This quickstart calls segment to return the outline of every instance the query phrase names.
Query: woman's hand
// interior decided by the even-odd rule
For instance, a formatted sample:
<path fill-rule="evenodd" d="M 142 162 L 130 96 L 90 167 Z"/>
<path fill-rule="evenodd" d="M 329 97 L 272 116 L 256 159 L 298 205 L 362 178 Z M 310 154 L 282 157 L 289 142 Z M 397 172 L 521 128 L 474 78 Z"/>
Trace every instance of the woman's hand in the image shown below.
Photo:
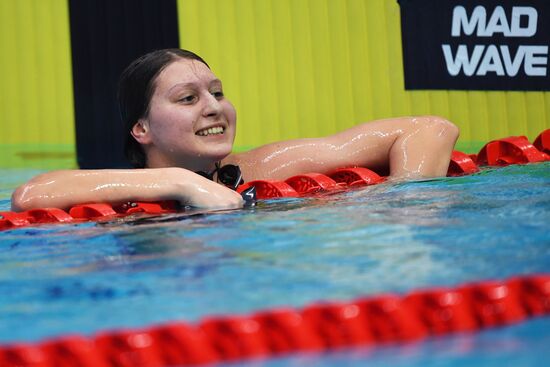
<path fill-rule="evenodd" d="M 220 184 L 214 182 L 197 174 L 192 173 L 185 180 L 181 181 L 181 195 L 178 199 L 181 204 L 198 208 L 213 209 L 226 209 L 241 208 L 244 202 L 240 194 Z"/>

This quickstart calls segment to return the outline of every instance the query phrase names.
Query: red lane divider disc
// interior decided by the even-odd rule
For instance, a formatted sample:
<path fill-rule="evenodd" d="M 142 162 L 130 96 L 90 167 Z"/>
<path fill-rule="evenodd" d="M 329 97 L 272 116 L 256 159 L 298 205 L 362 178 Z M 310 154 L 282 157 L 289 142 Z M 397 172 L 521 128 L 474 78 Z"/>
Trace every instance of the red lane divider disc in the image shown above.
<path fill-rule="evenodd" d="M 259 322 L 264 329 L 264 340 L 273 354 L 280 354 L 298 350 L 305 351 L 319 351 L 326 348 L 326 344 L 320 335 L 314 329 L 310 323 L 306 322 L 302 313 L 297 310 L 279 308 L 279 309 L 260 311 L 253 315 L 253 319 Z"/>
<path fill-rule="evenodd" d="M 157 342 L 163 358 L 167 366 L 191 365 L 200 365 L 209 363 L 213 363 L 219 360 L 219 355 L 209 341 L 207 335 L 199 328 L 182 323 L 174 323 L 168 325 L 156 326 L 151 329 L 151 334 Z"/>
<path fill-rule="evenodd" d="M 2 230 L 6 230 L 10 229 L 15 227 L 14 226 L 11 222 L 6 219 L 0 219 L 0 231 Z"/>
<path fill-rule="evenodd" d="M 23 226 L 28 225 L 32 223 L 32 217 L 26 212 L 0 212 L 1 216 L 5 226 L 12 227 Z"/>
<path fill-rule="evenodd" d="M 339 185 L 331 178 L 325 175 L 317 173 L 308 173 L 306 174 L 297 175 L 289 178 L 284 181 L 291 186 L 294 190 L 300 194 L 305 194 L 303 195 L 311 194 L 322 191 L 329 191 L 339 189 L 342 187 Z"/>
<path fill-rule="evenodd" d="M 368 318 L 364 310 L 358 305 L 352 302 L 348 304 L 344 303 L 314 304 L 306 307 L 303 311 L 303 315 L 305 322 L 312 326 L 310 327 L 325 340 L 327 348 L 333 348 L 343 346 L 369 344 L 375 342 L 376 338 L 369 326 Z"/>
<path fill-rule="evenodd" d="M 157 202 L 132 202 L 121 204 L 112 208 L 119 214 L 128 214 L 126 215 L 137 213 L 158 214 L 174 212 L 178 209 L 178 203 L 175 201 L 161 201 Z"/>
<path fill-rule="evenodd" d="M 499 282 L 479 282 L 474 284 L 462 286 L 459 290 L 469 301 L 471 305 L 473 313 L 482 327 L 488 327 L 513 323 L 527 318 L 527 313 L 521 306 L 518 298 L 518 294 L 513 292 L 513 289 L 506 284 Z"/>
<path fill-rule="evenodd" d="M 75 218 L 91 219 L 104 217 L 109 216 L 113 216 L 117 214 L 111 205 L 103 203 L 99 203 L 95 204 L 90 204 L 78 205 L 71 208 L 69 212 L 70 215 Z"/>
<path fill-rule="evenodd" d="M 412 309 L 406 307 L 399 296 L 388 294 L 390 295 L 383 295 L 358 301 L 357 303 L 369 317 L 369 324 L 376 341 L 380 343 L 418 339 L 428 335 L 428 327 L 422 324 Z"/>
<path fill-rule="evenodd" d="M 237 191 L 241 193 L 245 190 L 253 186 L 256 187 L 256 194 L 258 199 L 266 199 L 286 197 L 298 197 L 299 195 L 293 188 L 284 181 L 266 180 L 255 180 L 246 183 L 240 186 Z"/>
<path fill-rule="evenodd" d="M 548 156 L 539 150 L 529 142 L 525 136 L 519 136 L 515 137 L 511 137 L 498 140 L 492 141 L 485 145 L 480 151 L 477 156 L 477 165 L 502 166 L 513 164 L 519 164 L 541 162 L 548 160 Z"/>
<path fill-rule="evenodd" d="M 550 129 L 547 129 L 540 133 L 537 137 L 533 143 L 533 144 L 539 151 L 543 152 L 548 155 L 550 155 Z"/>
<path fill-rule="evenodd" d="M 45 342 L 42 346 L 42 350 L 48 355 L 51 367 L 69 367 L 73 366 L 86 367 L 107 367 L 112 366 L 104 359 L 102 354 L 97 352 L 96 345 L 93 341 L 81 336 L 68 336 L 55 340 Z"/>
<path fill-rule="evenodd" d="M 95 346 L 111 365 L 119 367 L 148 366 L 146 367 L 162 367 L 166 365 L 162 358 L 158 349 L 158 343 L 148 330 L 117 330 L 119 331 L 101 333 L 94 338 Z"/>
<path fill-rule="evenodd" d="M 479 170 L 478 166 L 474 162 L 471 156 L 459 151 L 453 151 L 452 153 L 450 162 L 447 174 L 447 176 L 458 176 L 472 174 L 478 172 Z"/>
<path fill-rule="evenodd" d="M 510 279 L 507 283 L 510 288 L 514 288 L 515 294 L 520 295 L 518 298 L 522 306 L 530 316 L 540 316 L 550 314 L 550 277 L 546 275 L 531 275 L 526 277 L 517 277 Z"/>
<path fill-rule="evenodd" d="M 226 361 L 237 360 L 253 356 L 265 356 L 272 353 L 264 341 L 263 328 L 261 328 L 259 322 L 249 317 L 238 317 L 209 318 L 202 321 L 199 327 L 205 333 L 211 344 L 219 354 L 219 359 Z"/>
<path fill-rule="evenodd" d="M 19 344 L 14 344 L 3 347 L 0 346 L 0 366 L 5 367 L 55 367 L 50 362 L 49 356 L 44 352 L 39 344 L 35 345 L 31 344 L 17 343 Z M 77 367 L 76 364 L 71 366 Z"/>
<path fill-rule="evenodd" d="M 435 289 L 418 291 L 408 295 L 403 302 L 413 309 L 419 315 L 422 322 L 429 327 L 429 333 L 436 335 L 446 334 L 451 332 L 470 331 L 476 330 L 480 326 L 476 318 L 472 313 L 468 305 L 469 300 L 461 293 L 456 290 L 450 289 Z"/>
<path fill-rule="evenodd" d="M 344 183 L 350 186 L 372 185 L 383 182 L 384 179 L 374 172 L 366 168 L 358 167 L 351 168 L 345 168 L 337 169 L 328 176 L 338 183 Z"/>
<path fill-rule="evenodd" d="M 66 222 L 70 222 L 74 221 L 74 218 L 66 212 L 60 209 L 54 208 L 45 208 L 43 209 L 33 209 L 26 212 L 32 219 L 33 223 L 43 223 Z"/>

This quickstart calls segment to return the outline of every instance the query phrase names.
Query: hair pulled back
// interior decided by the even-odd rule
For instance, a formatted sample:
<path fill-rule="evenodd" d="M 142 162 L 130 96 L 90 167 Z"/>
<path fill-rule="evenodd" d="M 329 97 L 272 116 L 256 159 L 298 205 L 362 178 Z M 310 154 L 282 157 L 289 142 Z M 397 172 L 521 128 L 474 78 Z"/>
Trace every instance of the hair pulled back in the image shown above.
<path fill-rule="evenodd" d="M 137 142 L 131 134 L 132 129 L 139 119 L 147 116 L 149 112 L 150 102 L 154 91 L 156 79 L 163 69 L 173 62 L 179 59 L 188 59 L 200 61 L 208 67 L 208 65 L 201 57 L 190 51 L 176 48 L 157 50 L 144 55 L 133 61 L 121 74 L 118 85 L 118 102 L 124 130 L 126 134 L 124 146 L 124 151 L 127 158 L 134 167 L 139 168 L 144 168 L 146 164 L 146 156 L 140 143 Z"/>

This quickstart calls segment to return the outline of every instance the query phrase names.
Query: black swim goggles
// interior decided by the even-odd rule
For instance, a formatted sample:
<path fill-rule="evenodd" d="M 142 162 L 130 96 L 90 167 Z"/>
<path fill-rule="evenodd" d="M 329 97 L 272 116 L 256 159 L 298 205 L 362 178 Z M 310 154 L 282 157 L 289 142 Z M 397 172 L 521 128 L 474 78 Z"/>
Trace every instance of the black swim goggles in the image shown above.
<path fill-rule="evenodd" d="M 230 164 L 225 165 L 221 167 L 219 162 L 215 162 L 215 168 L 210 172 L 198 171 L 194 172 L 210 180 L 214 181 L 214 174 L 218 173 L 217 174 L 217 182 L 222 184 L 231 189 L 236 190 L 238 186 L 244 183 L 244 180 L 239 166 Z M 255 187 L 251 187 L 243 191 L 241 194 L 246 205 L 254 205 L 256 201 L 256 194 Z"/>

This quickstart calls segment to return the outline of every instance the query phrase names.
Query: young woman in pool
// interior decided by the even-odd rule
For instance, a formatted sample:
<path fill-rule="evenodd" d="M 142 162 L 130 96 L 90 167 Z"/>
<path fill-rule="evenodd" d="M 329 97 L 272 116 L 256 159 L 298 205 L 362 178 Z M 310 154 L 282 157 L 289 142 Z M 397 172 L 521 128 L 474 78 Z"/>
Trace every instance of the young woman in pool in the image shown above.
<path fill-rule="evenodd" d="M 300 173 L 311 172 L 327 173 L 342 166 L 359 166 L 389 170 L 390 177 L 397 179 L 445 176 L 458 132 L 457 127 L 444 119 L 432 116 L 397 118 L 364 123 L 328 137 L 291 140 L 269 144 L 243 153 L 231 153 L 236 130 L 236 113 L 233 106 L 223 93 L 221 81 L 213 74 L 206 62 L 194 53 L 178 49 L 166 49 L 152 52 L 134 61 L 122 74 L 119 87 L 119 101 L 122 118 L 128 133 L 125 149 L 129 160 L 139 169 L 54 171 L 40 175 L 18 188 L 12 196 L 12 210 L 19 211 L 42 207 L 68 208 L 79 203 L 101 202 L 118 203 L 130 201 L 176 200 L 185 205 L 202 208 L 238 208 L 244 204 L 238 193 L 216 182 L 217 168 L 228 164 L 239 165 L 244 180 L 267 179 L 284 179 Z M 214 181 L 204 177 L 204 173 L 212 174 Z"/>

